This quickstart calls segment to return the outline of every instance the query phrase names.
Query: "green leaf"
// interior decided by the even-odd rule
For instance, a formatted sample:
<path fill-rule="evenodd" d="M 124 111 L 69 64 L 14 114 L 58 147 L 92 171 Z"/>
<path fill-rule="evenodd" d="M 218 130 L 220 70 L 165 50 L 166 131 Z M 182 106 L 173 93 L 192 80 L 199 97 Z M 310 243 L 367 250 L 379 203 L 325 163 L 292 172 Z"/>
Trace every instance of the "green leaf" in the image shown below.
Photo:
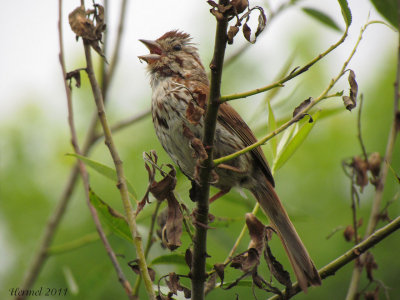
<path fill-rule="evenodd" d="M 398 29 L 398 17 L 397 13 L 398 9 L 398 1 L 396 0 L 371 0 L 371 1 L 379 13 L 387 20 L 396 28 Z"/>
<path fill-rule="evenodd" d="M 157 257 L 151 261 L 150 266 L 162 264 L 166 264 L 179 265 L 187 266 L 184 254 L 174 253 L 172 254 L 162 255 Z M 206 264 L 207 269 L 212 269 L 213 267 L 211 264 L 207 263 Z"/>
<path fill-rule="evenodd" d="M 122 238 L 131 242 L 133 241 L 129 226 L 124 216 L 115 210 L 96 195 L 92 189 L 89 192 L 90 201 L 95 208 L 98 212 L 101 218 L 110 228 L 113 233 Z"/>
<path fill-rule="evenodd" d="M 271 132 L 273 132 L 277 127 L 276 119 L 275 118 L 271 105 L 270 101 L 268 101 L 268 130 Z M 272 149 L 273 157 L 276 157 L 277 151 L 277 137 L 273 137 L 269 142 L 270 145 Z"/>
<path fill-rule="evenodd" d="M 287 161 L 295 152 L 301 145 L 308 135 L 315 124 L 319 116 L 319 112 L 317 112 L 312 116 L 313 120 L 313 123 L 307 122 L 302 126 L 293 136 L 284 148 L 279 152 L 277 157 L 274 163 L 273 168 L 274 172 L 283 166 Z"/>
<path fill-rule="evenodd" d="M 75 157 L 81 160 L 89 167 L 96 171 L 100 174 L 113 181 L 117 183 L 118 181 L 116 170 L 99 162 L 90 159 L 84 156 L 72 153 L 69 153 L 66 155 Z M 133 187 L 127 179 L 126 178 L 127 187 L 129 192 L 135 200 L 137 198 L 136 193 Z"/>
<path fill-rule="evenodd" d="M 308 15 L 314 18 L 325 25 L 335 30 L 340 32 L 342 31 L 341 29 L 332 18 L 323 12 L 320 11 L 312 8 L 302 8 L 303 12 L 304 12 Z"/>
<path fill-rule="evenodd" d="M 150 265 L 166 264 L 181 265 L 187 265 L 185 259 L 185 255 L 183 254 L 174 253 L 172 254 L 162 255 L 157 257 L 151 261 Z"/>
<path fill-rule="evenodd" d="M 346 28 L 347 28 L 351 25 L 352 21 L 352 15 L 350 9 L 348 5 L 347 0 L 338 0 L 339 4 L 340 4 L 343 17 L 346 24 Z"/>

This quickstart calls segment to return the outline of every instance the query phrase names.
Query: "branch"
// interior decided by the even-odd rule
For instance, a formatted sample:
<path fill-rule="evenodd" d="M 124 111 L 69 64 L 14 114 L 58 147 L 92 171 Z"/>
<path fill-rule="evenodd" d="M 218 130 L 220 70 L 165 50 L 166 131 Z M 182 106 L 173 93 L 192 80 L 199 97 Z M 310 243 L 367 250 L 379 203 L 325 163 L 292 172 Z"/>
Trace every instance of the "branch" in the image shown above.
<path fill-rule="evenodd" d="M 204 285 L 206 277 L 206 258 L 207 254 L 206 249 L 207 226 L 208 221 L 209 201 L 209 191 L 211 179 L 211 171 L 213 167 L 213 147 L 217 116 L 219 106 L 220 90 L 224 57 L 227 41 L 227 29 L 228 19 L 224 16 L 217 20 L 215 39 L 214 55 L 210 65 L 211 73 L 210 91 L 205 119 L 203 144 L 207 152 L 208 158 L 201 163 L 199 174 L 200 182 L 198 192 L 196 195 L 197 207 L 195 216 L 196 220 L 192 264 L 192 300 L 204 299 L 205 295 Z M 225 0 L 220 0 L 219 5 L 227 5 L 229 1 Z"/>
<path fill-rule="evenodd" d="M 348 32 L 348 28 L 347 26 L 344 33 L 338 42 L 329 47 L 326 51 L 320 54 L 303 67 L 291 72 L 290 74 L 283 78 L 271 84 L 261 88 L 259 88 L 246 92 L 223 96 L 220 99 L 221 102 L 229 101 L 237 99 L 244 98 L 271 90 L 271 89 L 284 86 L 283 84 L 288 81 L 294 78 L 307 71 L 313 65 L 335 49 L 341 44 L 342 44 L 347 36 Z"/>
<path fill-rule="evenodd" d="M 320 274 L 321 279 L 325 279 L 329 276 L 333 275 L 340 269 L 369 249 L 400 228 L 400 216 L 394 220 L 371 235 L 368 238 L 352 248 L 342 255 L 324 267 L 320 269 L 318 273 Z M 284 297 L 288 297 L 287 300 L 302 291 L 299 286 L 296 282 L 292 287 L 290 295 L 286 295 L 286 291 L 284 290 L 281 291 Z M 271 300 L 275 300 L 280 299 L 280 295 L 276 295 L 268 299 Z"/>
<path fill-rule="evenodd" d="M 133 300 L 132 292 L 132 288 L 129 282 L 126 278 L 119 264 L 116 256 L 103 230 L 96 210 L 91 203 L 89 193 L 90 188 L 89 184 L 88 173 L 84 164 L 81 160 L 78 160 L 79 169 L 83 182 L 85 194 L 85 198 L 94 222 L 97 231 L 116 272 L 119 280 L 128 296 L 128 298 Z M 64 80 L 64 85 L 66 93 L 68 112 L 68 119 L 71 136 L 71 142 L 75 153 L 82 156 L 82 153 L 79 147 L 74 121 L 73 109 L 71 91 L 66 79 L 66 72 L 63 48 L 63 39 L 61 22 L 62 10 L 62 0 L 59 0 L 59 27 L 60 63 Z"/>
<path fill-rule="evenodd" d="M 160 207 L 162 202 L 158 201 L 156 201 L 156 205 L 154 209 L 154 211 L 151 217 L 151 222 L 146 244 L 144 252 L 145 258 L 147 258 L 150 250 L 153 244 L 153 237 L 155 226 L 156 221 L 158 213 Z M 135 283 L 133 290 L 133 296 L 138 297 L 140 285 L 142 276 L 138 276 Z"/>
<path fill-rule="evenodd" d="M 259 141 L 240 150 L 231 154 L 214 160 L 214 164 L 217 165 L 225 162 L 235 158 L 256 148 L 257 147 L 262 145 L 275 136 L 285 130 L 293 124 L 299 121 L 306 114 L 317 104 L 323 100 L 332 97 L 332 95 L 327 95 L 332 88 L 339 80 L 343 75 L 346 69 L 361 41 L 364 32 L 369 25 L 374 23 L 376 23 L 372 21 L 365 24 L 362 28 L 358 39 L 351 53 L 348 58 L 344 63 L 339 73 L 336 77 L 332 79 L 327 88 L 316 98 L 310 101 L 310 103 L 304 107 L 290 120 L 285 123 L 275 130 L 259 140 Z M 347 29 L 346 32 L 343 36 L 341 40 L 344 39 L 347 34 Z M 295 73 L 299 72 L 307 67 L 303 67 L 303 68 L 296 72 Z M 280 84 L 281 81 L 279 81 L 272 85 Z M 339 42 L 332 46 L 331 48 L 338 44 Z"/>
<path fill-rule="evenodd" d="M 141 238 L 137 231 L 136 220 L 133 208 L 130 201 L 123 167 L 123 163 L 116 148 L 106 116 L 104 108 L 103 96 L 95 76 L 92 60 L 90 46 L 84 39 L 84 47 L 87 66 L 86 71 L 88 75 L 97 109 L 99 118 L 105 137 L 105 142 L 110 152 L 115 166 L 118 179 L 118 183 L 117 186 L 120 192 L 120 195 L 123 202 L 125 212 L 133 240 L 136 250 L 139 267 L 144 280 L 147 293 L 151 299 L 155 299 L 155 295 L 152 286 L 152 282 L 149 275 L 142 245 Z"/>
<path fill-rule="evenodd" d="M 72 168 L 67 181 L 65 187 L 53 212 L 50 216 L 45 227 L 43 235 L 38 249 L 34 256 L 32 263 L 26 272 L 23 281 L 20 286 L 24 291 L 31 288 L 38 276 L 45 262 L 49 256 L 48 249 L 51 244 L 58 227 L 66 210 L 76 185 L 79 173 L 79 164 L 77 161 Z M 81 151 L 86 157 L 97 139 L 95 136 L 96 128 L 98 121 L 97 112 L 95 112 L 92 117 L 83 146 Z M 115 66 L 116 62 L 111 61 L 111 64 Z M 117 42 L 116 49 L 119 47 Z"/>
<path fill-rule="evenodd" d="M 392 160 L 396 138 L 400 129 L 399 91 L 400 79 L 400 34 L 398 37 L 398 49 L 397 66 L 396 77 L 394 85 L 394 96 L 393 121 L 389 135 L 383 164 L 379 175 L 371 211 L 366 231 L 363 238 L 368 238 L 375 229 L 379 220 L 380 209 L 385 185 L 390 164 Z M 348 300 L 353 299 L 357 292 L 358 291 L 359 283 L 365 260 L 364 255 L 360 259 L 360 263 L 354 266 L 351 280 L 346 298 Z M 400 29 L 400 3 L 398 10 L 399 22 L 398 28 Z"/>

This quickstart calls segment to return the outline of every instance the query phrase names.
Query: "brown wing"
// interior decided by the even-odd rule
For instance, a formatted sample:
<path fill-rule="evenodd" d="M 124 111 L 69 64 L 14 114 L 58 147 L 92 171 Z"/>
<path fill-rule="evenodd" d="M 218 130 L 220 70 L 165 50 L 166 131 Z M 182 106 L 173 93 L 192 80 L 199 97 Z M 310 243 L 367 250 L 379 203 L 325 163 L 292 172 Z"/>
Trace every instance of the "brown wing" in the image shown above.
<path fill-rule="evenodd" d="M 226 128 L 235 132 L 245 144 L 247 146 L 257 142 L 257 140 L 252 131 L 240 116 L 234 109 L 234 108 L 227 103 L 221 103 L 218 114 L 218 121 Z M 263 172 L 272 185 L 275 186 L 274 180 L 270 170 L 266 158 L 260 146 L 250 151 Z"/>

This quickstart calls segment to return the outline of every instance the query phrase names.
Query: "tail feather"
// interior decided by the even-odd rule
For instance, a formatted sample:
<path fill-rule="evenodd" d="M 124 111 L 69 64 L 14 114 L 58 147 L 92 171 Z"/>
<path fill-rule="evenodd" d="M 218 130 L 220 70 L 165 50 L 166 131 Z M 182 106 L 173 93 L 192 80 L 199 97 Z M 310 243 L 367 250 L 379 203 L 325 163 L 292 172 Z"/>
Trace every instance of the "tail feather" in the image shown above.
<path fill-rule="evenodd" d="M 297 278 L 298 283 L 302 290 L 306 292 L 308 285 L 321 285 L 321 279 L 315 266 L 294 227 L 287 214 L 272 185 L 265 179 L 266 184 L 261 184 L 251 190 L 258 201 L 264 212 L 269 218 L 273 226 L 276 230 L 281 240 Z"/>

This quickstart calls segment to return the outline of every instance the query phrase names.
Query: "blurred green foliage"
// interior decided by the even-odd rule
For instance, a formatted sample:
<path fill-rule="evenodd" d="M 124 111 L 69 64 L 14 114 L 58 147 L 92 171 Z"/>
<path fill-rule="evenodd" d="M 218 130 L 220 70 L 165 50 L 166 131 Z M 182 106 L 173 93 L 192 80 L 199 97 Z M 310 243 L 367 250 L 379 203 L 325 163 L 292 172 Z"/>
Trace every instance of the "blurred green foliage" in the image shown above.
<path fill-rule="evenodd" d="M 75 158 L 64 155 L 72 152 L 66 120 L 50 126 L 46 110 L 32 104 L 35 99 L 30 99 L 31 104 L 21 108 L 14 118 L 1 124 L 0 223 L 2 257 L 5 261 L 0 279 L 0 296 L 9 295 L 9 289 L 18 286 L 38 246 L 45 224 L 63 190 L 70 169 L 75 162 Z M 352 218 L 349 181 L 341 167 L 342 161 L 361 153 L 357 135 L 357 111 L 347 112 L 343 106 L 343 111 L 318 121 L 300 148 L 275 175 L 277 191 L 317 266 L 322 267 L 350 248 L 352 244 L 344 240 L 341 230 L 329 239 L 325 239 L 334 229 L 351 224 Z M 85 202 L 82 187 L 79 183 L 52 245 L 59 246 L 57 254 L 48 259 L 34 287 L 68 288 L 65 268 L 69 269 L 79 289 L 75 295 L 71 293 L 63 299 L 126 299 L 102 244 L 94 238 L 73 250 L 60 251 L 65 244 L 92 235 L 95 229 Z M 385 65 L 371 81 L 360 85 L 360 93 L 364 93 L 364 107 L 362 119 L 362 132 L 367 151 L 384 153 L 392 117 L 393 89 L 395 58 L 388 54 Z M 115 134 L 116 143 L 124 162 L 127 177 L 134 187 L 140 200 L 147 187 L 147 175 L 142 157 L 142 152 L 156 149 L 161 163 L 171 163 L 157 140 L 149 117 Z M 213 229 L 209 231 L 208 250 L 210 264 L 221 262 L 225 259 L 243 225 L 245 213 L 252 209 L 254 201 L 249 194 L 247 200 L 235 190 L 211 205 L 211 212 L 216 218 Z M 388 293 L 395 299 L 400 293 L 400 261 L 397 256 L 400 238 L 398 232 L 371 249 L 379 268 L 373 272 L 375 277 L 389 287 Z M 307 295 L 300 294 L 295 299 L 344 299 L 354 264 L 350 264 L 323 282 L 322 287 L 310 289 Z M 118 191 L 113 183 L 94 171 L 89 169 L 91 187 L 99 196 L 116 210 L 123 211 Z M 240 86 L 245 87 L 259 71 L 253 63 L 236 62 L 224 75 L 224 91 L 229 90 L 240 81 Z M 109 239 L 129 280 L 133 283 L 136 277 L 126 264 L 136 258 L 133 245 L 109 232 Z M 333 76 L 317 66 L 295 81 L 301 84 L 301 91 L 321 91 Z M 289 94 L 277 94 L 271 104 L 278 122 L 289 116 L 300 98 L 287 99 Z M 79 135 L 84 136 L 85 121 L 93 108 L 83 100 L 87 94 L 87 81 L 83 80 L 83 90 L 76 93 Z M 252 120 L 251 110 L 244 108 L 256 101 L 265 112 L 258 123 L 256 132 L 259 137 L 266 134 L 268 107 L 259 100 L 249 99 L 235 102 L 235 107 L 246 112 L 245 119 Z M 227 291 L 216 288 L 207 299 L 233 299 L 237 293 L 240 299 L 249 299 L 252 293 L 248 287 L 236 287 Z M 365 221 L 360 230 L 362 235 L 368 219 L 374 189 L 370 184 L 362 193 L 358 216 Z M 187 195 L 191 184 L 178 171 L 177 195 L 190 208 L 195 207 Z M 139 215 L 138 222 L 140 233 L 146 238 L 154 204 L 150 204 Z M 153 265 L 158 277 L 171 271 L 186 274 L 189 268 L 181 264 L 157 264 Z M 91 154 L 91 158 L 104 164 L 113 166 L 106 148 L 100 141 Z M 389 174 L 383 203 L 389 202 L 400 189 L 393 175 Z M 271 245 L 277 259 L 290 269 L 287 259 L 279 242 L 275 236 Z M 170 252 L 161 248 L 158 240 L 150 251 L 149 262 Z M 319 107 L 323 108 L 342 107 L 341 98 L 327 99 Z M 400 174 L 400 142 L 398 139 L 392 166 Z M 389 208 L 389 217 L 394 218 L 400 214 L 398 198 Z M 232 281 L 240 275 L 239 271 L 228 268 L 225 281 Z M 189 243 L 188 235 L 184 233 L 183 246 L 174 252 L 183 255 Z M 252 70 L 247 79 L 233 70 Z M 245 250 L 249 240 L 247 236 L 239 247 L 238 252 Z M 268 278 L 265 263 L 260 266 L 260 273 Z M 368 285 L 367 277 L 363 275 L 361 287 Z M 150 105 L 148 98 L 142 100 L 140 106 Z M 258 297 L 266 298 L 263 291 L 255 291 Z M 271 159 L 272 152 L 266 145 L 265 150 Z M 119 120 L 114 111 L 110 119 Z M 348 89 L 345 82 L 339 89 Z M 267 221 L 260 213 L 258 218 Z M 310 48 L 300 49 L 307 52 Z"/>

